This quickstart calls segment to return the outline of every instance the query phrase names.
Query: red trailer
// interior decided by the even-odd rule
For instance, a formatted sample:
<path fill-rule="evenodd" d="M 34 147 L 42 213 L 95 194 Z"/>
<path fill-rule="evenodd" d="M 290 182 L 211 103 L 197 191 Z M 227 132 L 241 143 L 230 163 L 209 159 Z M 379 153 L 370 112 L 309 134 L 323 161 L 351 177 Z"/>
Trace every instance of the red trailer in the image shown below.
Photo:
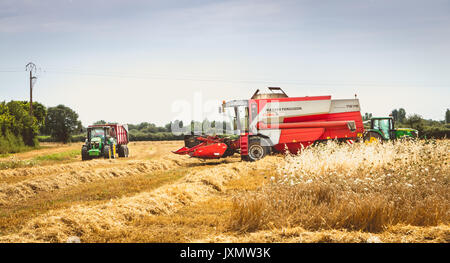
<path fill-rule="evenodd" d="M 243 160 L 255 161 L 273 152 L 282 152 L 286 150 L 295 153 L 315 142 L 333 139 L 352 142 L 362 137 L 364 130 L 360 110 L 359 99 L 349 99 L 332 100 L 330 96 L 298 97 L 288 97 L 282 89 L 277 87 L 269 87 L 270 93 L 260 94 L 258 89 L 250 100 L 236 100 L 222 103 L 221 111 L 231 119 L 230 131 L 239 137 L 235 138 L 224 136 L 201 136 L 189 135 L 185 136 L 185 146 L 174 153 L 179 154 L 187 154 L 193 157 L 208 159 L 215 159 L 228 156 L 239 152 Z"/>
<path fill-rule="evenodd" d="M 127 145 L 129 141 L 128 140 L 128 125 L 124 124 L 101 124 L 99 125 L 89 125 L 88 128 L 95 128 L 110 127 L 109 132 L 109 136 L 110 136 L 116 139 L 118 145 Z"/>

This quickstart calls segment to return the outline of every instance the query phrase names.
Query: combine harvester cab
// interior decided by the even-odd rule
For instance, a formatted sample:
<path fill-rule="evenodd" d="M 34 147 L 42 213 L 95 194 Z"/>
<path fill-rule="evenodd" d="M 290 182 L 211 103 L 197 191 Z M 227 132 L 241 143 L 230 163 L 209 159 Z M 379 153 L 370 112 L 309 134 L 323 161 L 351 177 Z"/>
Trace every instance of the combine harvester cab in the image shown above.
<path fill-rule="evenodd" d="M 288 97 L 280 87 L 269 87 L 270 93 L 261 94 L 258 89 L 250 100 L 237 100 L 222 103 L 221 111 L 228 117 L 232 127 L 231 132 L 237 137 L 197 136 L 189 135 L 185 137 L 185 146 L 174 153 L 179 154 L 187 154 L 193 157 L 208 159 L 225 157 L 239 152 L 243 160 L 250 161 L 258 160 L 273 152 L 283 152 L 287 150 L 292 153 L 296 153 L 315 142 L 324 141 L 331 139 L 352 143 L 362 137 L 364 130 L 358 99 L 348 99 L 332 100 L 330 96 L 296 97 Z M 228 147 L 223 149 L 224 144 Z"/>
<path fill-rule="evenodd" d="M 126 124 L 122 125 L 118 124 L 105 124 L 103 125 L 94 125 L 88 126 L 87 131 L 87 137 L 85 143 L 82 147 L 81 153 L 83 161 L 101 157 L 109 159 L 114 158 L 118 155 L 118 157 L 128 157 L 129 151 L 127 145 L 129 140 L 128 137 L 128 128 Z"/>

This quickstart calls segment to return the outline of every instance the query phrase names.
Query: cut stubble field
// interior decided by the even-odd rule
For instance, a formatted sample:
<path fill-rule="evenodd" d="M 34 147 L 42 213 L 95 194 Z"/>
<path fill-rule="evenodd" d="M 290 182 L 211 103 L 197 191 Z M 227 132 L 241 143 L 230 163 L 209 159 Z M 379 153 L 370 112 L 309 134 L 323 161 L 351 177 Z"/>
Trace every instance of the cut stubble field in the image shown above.
<path fill-rule="evenodd" d="M 82 242 L 450 242 L 449 210 L 450 140 L 374 144 L 337 145 L 333 142 L 306 149 L 299 155 L 275 155 L 256 162 L 241 162 L 238 154 L 228 159 L 203 161 L 170 153 L 183 145 L 181 141 L 135 142 L 129 143 L 130 157 L 110 160 L 100 159 L 82 162 L 79 153 L 82 144 L 63 145 L 47 144 L 41 149 L 0 158 L 0 218 L 0 242 L 66 242 L 69 237 L 77 236 Z"/>

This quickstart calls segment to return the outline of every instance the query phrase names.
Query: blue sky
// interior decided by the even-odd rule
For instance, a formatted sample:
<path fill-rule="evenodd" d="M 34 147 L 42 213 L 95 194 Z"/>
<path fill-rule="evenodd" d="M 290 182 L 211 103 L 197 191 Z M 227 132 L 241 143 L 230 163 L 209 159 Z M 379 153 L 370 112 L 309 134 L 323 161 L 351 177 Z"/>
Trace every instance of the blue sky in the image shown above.
<path fill-rule="evenodd" d="M 249 98 L 254 91 L 269 86 L 280 86 L 291 96 L 331 95 L 335 98 L 350 98 L 358 94 L 363 112 L 371 112 L 377 115 L 387 115 L 392 109 L 402 107 L 409 113 L 417 113 L 426 118 L 443 119 L 446 108 L 450 107 L 450 1 L 399 1 L 375 0 L 327 1 L 186 1 L 52 0 L 0 0 L 0 100 L 28 99 L 28 79 L 23 67 L 32 60 L 40 69 L 34 92 L 34 99 L 50 106 L 65 104 L 78 112 L 84 125 L 100 119 L 130 123 L 146 121 L 164 124 L 179 114 L 171 111 L 174 101 L 185 100 L 194 101 L 194 93 L 201 93 L 203 100 L 224 100 Z"/>

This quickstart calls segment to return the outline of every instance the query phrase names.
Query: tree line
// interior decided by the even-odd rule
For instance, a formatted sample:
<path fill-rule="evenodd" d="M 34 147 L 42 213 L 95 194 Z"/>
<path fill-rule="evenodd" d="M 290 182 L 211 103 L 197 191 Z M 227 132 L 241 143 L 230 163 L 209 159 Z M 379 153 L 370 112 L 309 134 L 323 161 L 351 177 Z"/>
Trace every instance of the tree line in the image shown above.
<path fill-rule="evenodd" d="M 25 101 L 12 101 L 8 102 L 0 102 L 0 154 L 19 152 L 39 145 L 39 141 L 63 142 L 65 143 L 73 141 L 84 141 L 86 137 L 86 129 L 78 119 L 78 114 L 72 109 L 64 105 L 59 105 L 47 108 L 42 104 L 38 102 L 33 102 L 33 113 L 30 117 L 29 110 L 29 102 Z M 195 121 L 185 124 L 180 120 L 168 123 L 163 126 L 158 126 L 154 123 L 144 122 L 137 124 L 128 124 L 130 141 L 147 141 L 170 140 L 178 140 L 183 138 L 183 134 L 220 134 L 229 127 L 226 122 L 220 122 L 204 120 L 201 122 Z M 397 127 L 410 127 L 418 130 L 421 138 L 450 138 L 450 109 L 446 109 L 444 121 L 427 120 L 416 114 L 407 115 L 403 108 L 398 109 L 394 109 L 391 113 Z M 365 121 L 372 117 L 372 113 L 366 113 L 362 117 Z M 108 122 L 101 120 L 93 124 L 104 124 Z M 178 127 L 176 131 L 172 130 L 173 127 Z"/>
<path fill-rule="evenodd" d="M 73 110 L 63 105 L 48 108 L 38 102 L 33 102 L 33 106 L 32 115 L 30 115 L 30 103 L 27 101 L 12 101 L 8 102 L 0 102 L 0 154 L 20 152 L 31 148 L 39 146 L 39 135 L 46 135 L 53 141 L 68 142 L 72 140 L 72 135 L 84 128 L 78 119 L 78 114 Z"/>

